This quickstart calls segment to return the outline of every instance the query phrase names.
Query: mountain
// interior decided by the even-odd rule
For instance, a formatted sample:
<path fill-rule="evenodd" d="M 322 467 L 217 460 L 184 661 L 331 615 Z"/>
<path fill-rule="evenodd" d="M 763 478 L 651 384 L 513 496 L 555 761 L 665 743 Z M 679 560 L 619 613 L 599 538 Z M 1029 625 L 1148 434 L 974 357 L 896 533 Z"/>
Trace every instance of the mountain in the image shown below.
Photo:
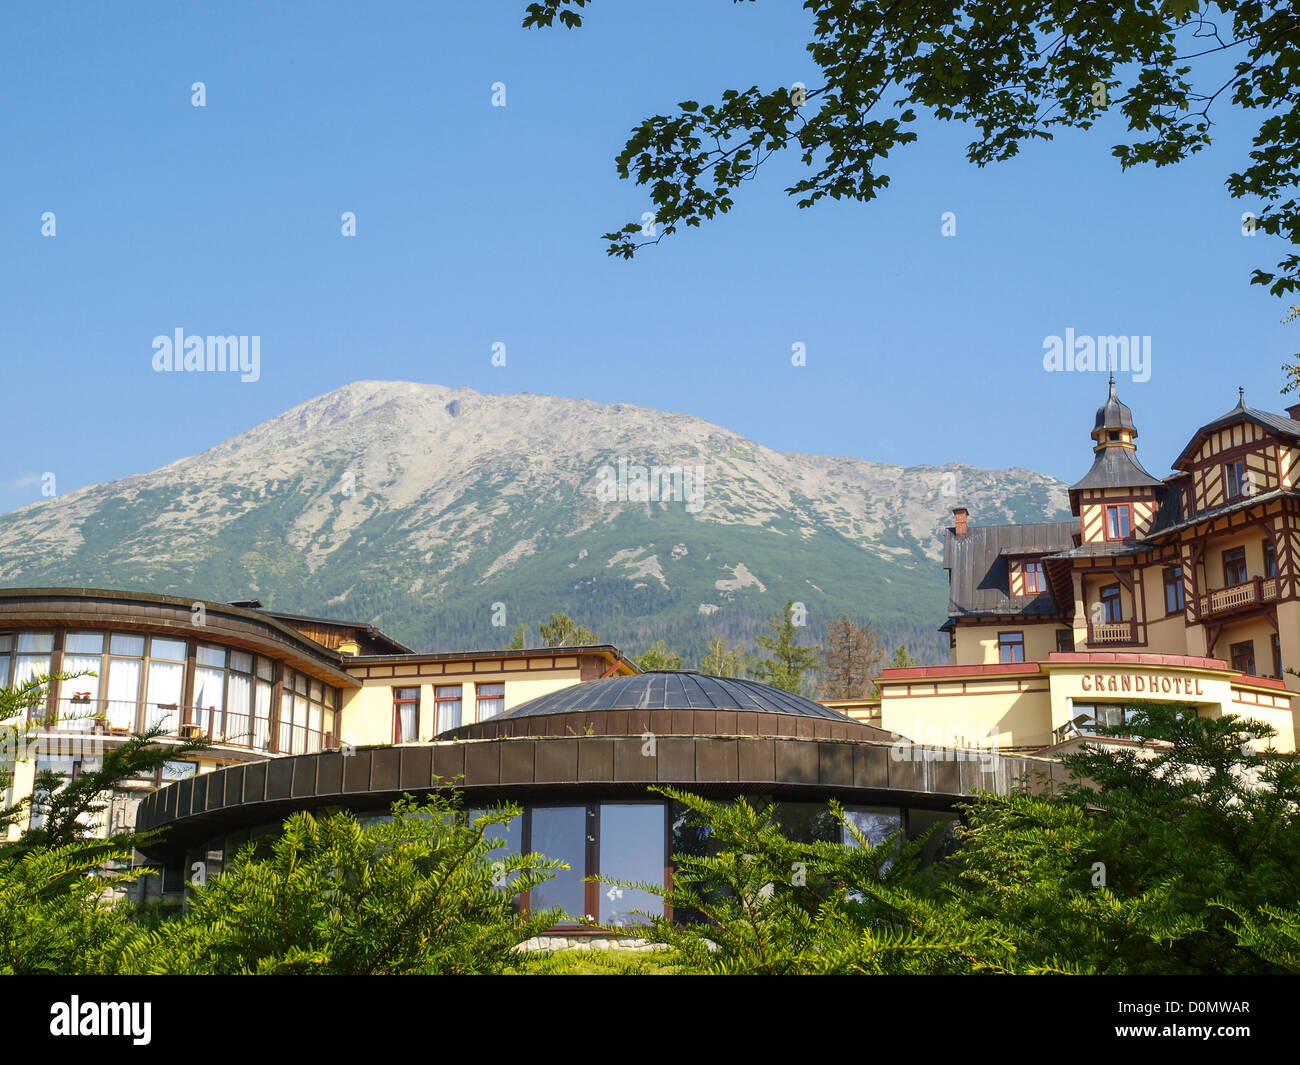
<path fill-rule="evenodd" d="M 941 531 L 958 501 L 970 507 L 973 523 L 1061 520 L 1069 516 L 1065 484 L 1022 468 L 992 471 L 962 465 L 902 467 L 853 459 L 779 453 L 691 415 L 548 396 L 492 395 L 434 385 L 366 381 L 308 401 L 216 447 L 148 473 L 89 487 L 0 516 L 0 584 L 131 588 L 224 601 L 257 597 L 270 609 L 370 621 L 420 651 L 501 647 L 524 621 L 535 644 L 537 622 L 564 611 L 631 653 L 662 636 L 693 665 L 713 635 L 746 641 L 791 598 L 806 605 L 811 639 L 838 612 L 871 619 L 892 643 L 906 642 L 920 661 L 946 660 L 946 639 L 935 631 L 947 613 L 946 575 L 941 567 Z M 657 478 L 686 499 L 645 501 L 636 466 L 684 467 L 695 476 Z"/>

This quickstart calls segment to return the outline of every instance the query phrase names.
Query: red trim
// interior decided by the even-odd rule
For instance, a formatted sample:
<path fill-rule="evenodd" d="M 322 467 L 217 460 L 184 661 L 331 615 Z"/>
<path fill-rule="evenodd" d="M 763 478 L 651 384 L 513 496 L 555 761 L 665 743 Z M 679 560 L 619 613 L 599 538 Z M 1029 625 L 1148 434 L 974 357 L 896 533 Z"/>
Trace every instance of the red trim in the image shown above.
<path fill-rule="evenodd" d="M 1155 653 L 1128 654 L 1117 652 L 1054 652 L 1048 656 L 1048 664 L 1060 663 L 1152 665 L 1173 668 L 1196 668 L 1231 672 L 1230 666 L 1224 659 Z"/>
<path fill-rule="evenodd" d="M 958 666 L 937 666 L 890 668 L 882 670 L 881 679 L 885 681 L 897 681 L 946 677 L 1021 674 L 1036 674 L 1040 672 L 1038 662 L 1005 663 Z"/>

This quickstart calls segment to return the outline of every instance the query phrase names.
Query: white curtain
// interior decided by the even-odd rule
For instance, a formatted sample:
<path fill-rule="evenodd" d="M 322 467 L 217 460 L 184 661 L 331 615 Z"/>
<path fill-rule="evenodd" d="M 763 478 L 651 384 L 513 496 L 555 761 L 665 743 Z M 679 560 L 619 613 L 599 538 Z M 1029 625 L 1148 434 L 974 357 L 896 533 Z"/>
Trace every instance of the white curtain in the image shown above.
<path fill-rule="evenodd" d="M 224 693 L 225 675 L 224 670 L 200 667 L 196 671 L 193 720 L 202 730 L 211 727 L 207 712 L 211 709 L 220 710 L 224 704 Z"/>
<path fill-rule="evenodd" d="M 457 686 L 452 687 L 439 687 L 437 691 L 439 699 L 437 703 L 437 717 L 436 734 L 459 727 L 461 723 L 462 705 L 460 695 L 462 690 Z M 447 700 L 446 696 L 456 696 L 451 700 Z"/>
<path fill-rule="evenodd" d="M 271 713 L 271 705 L 273 689 L 271 684 L 259 680 L 256 685 L 255 719 L 253 729 L 253 747 L 264 751 L 267 747 L 269 738 L 269 724 Z"/>
<path fill-rule="evenodd" d="M 227 706 L 226 732 L 228 741 L 243 745 L 249 745 L 252 741 L 251 705 L 252 685 L 251 677 L 236 673 L 231 673 L 229 679 L 229 694 Z"/>
<path fill-rule="evenodd" d="M 180 703 L 183 697 L 184 663 L 154 660 L 150 662 L 146 714 L 146 727 L 163 722 L 169 732 L 175 734 L 179 732 L 181 717 Z M 161 709 L 159 704 L 175 704 L 176 709 L 171 710 Z"/>
<path fill-rule="evenodd" d="M 137 660 L 115 659 L 110 662 L 109 671 L 107 718 L 111 727 L 120 729 L 135 730 L 136 710 L 139 693 L 141 662 Z"/>
<path fill-rule="evenodd" d="M 100 676 L 85 675 L 61 682 L 61 703 L 57 728 L 81 731 L 90 729 L 93 725 L 92 717 L 102 712 L 98 703 L 100 691 Z M 88 669 L 98 673 L 102 670 L 101 655 L 85 655 L 65 654 L 63 661 L 63 672 L 74 674 Z M 73 695 L 80 692 L 90 692 L 90 702 L 71 702 Z"/>

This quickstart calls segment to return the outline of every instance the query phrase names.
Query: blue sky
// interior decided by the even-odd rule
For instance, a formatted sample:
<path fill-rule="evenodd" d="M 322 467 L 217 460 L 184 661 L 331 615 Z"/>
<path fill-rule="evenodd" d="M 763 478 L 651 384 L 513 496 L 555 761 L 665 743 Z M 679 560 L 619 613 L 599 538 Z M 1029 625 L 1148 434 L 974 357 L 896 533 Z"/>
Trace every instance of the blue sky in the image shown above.
<path fill-rule="evenodd" d="M 523 31 L 523 0 L 478 3 L 10 5 L 0 35 L 0 139 L 7 149 L 0 200 L 0 329 L 7 412 L 0 434 L 0 511 L 40 499 L 40 474 L 55 472 L 59 491 L 150 470 L 218 443 L 298 403 L 359 378 L 425 381 L 492 392 L 547 393 L 691 412 L 776 449 L 912 464 L 958 461 L 996 468 L 1021 465 L 1072 480 L 1088 469 L 1092 413 L 1105 396 L 1105 375 L 1043 372 L 1043 339 L 1054 334 L 1151 336 L 1151 379 L 1119 384 L 1140 428 L 1140 457 L 1159 476 L 1196 426 L 1232 407 L 1240 384 L 1254 406 L 1282 410 L 1280 365 L 1299 345 L 1282 303 L 1247 281 L 1252 267 L 1274 264 L 1285 250 L 1267 237 L 1246 238 L 1222 180 L 1240 162 L 1251 128 L 1224 106 L 1215 147 L 1181 167 L 1121 173 L 1109 150 L 1120 137 L 1104 128 L 1031 147 L 1012 162 L 979 170 L 964 160 L 968 129 L 926 122 L 887 167 L 893 183 L 873 204 L 828 203 L 802 212 L 782 190 L 798 175 L 796 160 L 773 161 L 722 220 L 672 237 L 629 262 L 607 258 L 600 236 L 650 208 L 642 189 L 618 179 L 612 162 L 634 123 L 685 99 L 712 99 L 727 87 L 818 82 L 803 50 L 808 18 L 792 3 L 715 0 L 597 0 L 582 31 Z M 180 327 L 188 333 L 261 336 L 261 380 L 153 372 L 151 340 Z M 356 212 L 357 237 L 340 236 L 341 212 Z M 957 236 L 941 237 L 942 212 L 956 212 Z M 193 82 L 205 82 L 206 108 L 190 106 Z M 807 366 L 791 367 L 791 344 L 806 345 Z M 507 366 L 490 365 L 495 341 L 507 344 Z M 45 211 L 56 213 L 57 236 L 40 235 Z M 506 84 L 506 107 L 492 107 L 492 83 Z"/>

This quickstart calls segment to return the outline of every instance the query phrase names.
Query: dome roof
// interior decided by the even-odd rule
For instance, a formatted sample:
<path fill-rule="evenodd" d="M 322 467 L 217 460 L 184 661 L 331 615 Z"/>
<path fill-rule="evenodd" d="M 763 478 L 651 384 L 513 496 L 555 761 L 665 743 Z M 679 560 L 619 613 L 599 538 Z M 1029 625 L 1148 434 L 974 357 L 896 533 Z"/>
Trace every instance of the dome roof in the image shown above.
<path fill-rule="evenodd" d="M 1109 383 L 1110 387 L 1108 399 L 1096 412 L 1094 431 L 1126 429 L 1136 432 L 1130 408 L 1119 400 L 1116 390 L 1114 377 L 1112 376 Z"/>
<path fill-rule="evenodd" d="M 720 677 L 688 671 L 653 671 L 631 676 L 615 677 L 575 684 L 526 702 L 493 719 L 498 722 L 525 717 L 612 710 L 724 710 L 749 711 L 851 721 L 846 715 L 806 698 L 754 681 Z"/>

